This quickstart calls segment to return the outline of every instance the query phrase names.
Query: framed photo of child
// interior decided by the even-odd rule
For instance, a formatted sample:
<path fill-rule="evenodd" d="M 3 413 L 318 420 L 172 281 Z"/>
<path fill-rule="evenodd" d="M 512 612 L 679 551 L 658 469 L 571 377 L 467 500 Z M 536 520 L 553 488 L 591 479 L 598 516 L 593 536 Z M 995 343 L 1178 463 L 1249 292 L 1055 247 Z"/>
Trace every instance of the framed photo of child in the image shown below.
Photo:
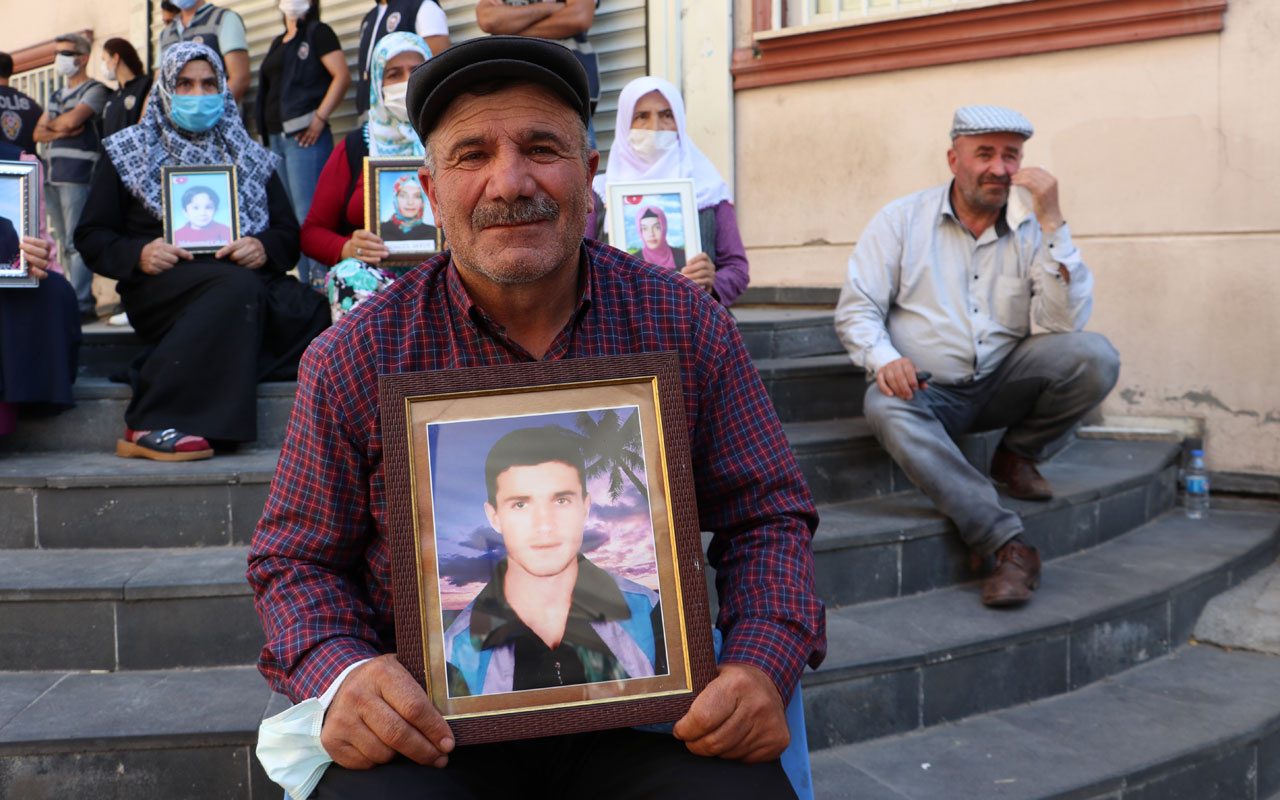
<path fill-rule="evenodd" d="M 649 263 L 678 270 L 684 267 L 691 257 L 701 252 L 701 237 L 692 179 L 610 183 L 607 187 L 609 244 Z"/>
<path fill-rule="evenodd" d="M 379 389 L 384 436 L 398 657 L 428 692 L 461 744 L 675 721 L 716 672 L 677 356 L 663 353 L 380 376 Z"/>
<path fill-rule="evenodd" d="M 22 236 L 38 236 L 38 186 L 36 182 L 37 163 L 20 161 L 0 161 L 0 288 L 33 288 L 39 281 L 32 275 L 25 255 L 20 248 Z"/>
<path fill-rule="evenodd" d="M 165 241 L 194 253 L 212 253 L 240 238 L 237 185 L 234 165 L 224 164 L 201 166 L 165 166 L 161 167 Z"/>
<path fill-rule="evenodd" d="M 417 173 L 422 160 L 413 158 L 366 158 L 364 179 L 365 203 L 365 228 L 382 239 L 391 255 L 380 263 L 387 266 L 413 266 L 441 251 L 441 236 Z"/>

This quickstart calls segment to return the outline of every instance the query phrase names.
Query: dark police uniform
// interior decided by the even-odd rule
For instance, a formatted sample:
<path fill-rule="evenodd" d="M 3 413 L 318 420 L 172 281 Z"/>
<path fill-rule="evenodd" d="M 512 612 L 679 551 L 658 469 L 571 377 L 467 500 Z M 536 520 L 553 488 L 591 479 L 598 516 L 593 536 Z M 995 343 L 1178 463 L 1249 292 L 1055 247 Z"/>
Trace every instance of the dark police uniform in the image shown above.
<path fill-rule="evenodd" d="M 356 86 L 357 113 L 362 114 L 368 110 L 371 74 L 370 53 L 373 46 L 387 34 L 398 31 L 415 32 L 416 17 L 423 0 L 388 0 L 385 13 L 374 29 L 378 16 L 379 5 L 375 5 L 365 16 L 361 23 Z"/>
<path fill-rule="evenodd" d="M 162 30 L 158 42 L 161 55 L 168 47 L 181 41 L 189 41 L 203 44 L 212 49 L 225 60 L 219 39 L 220 31 L 224 17 L 228 14 L 237 14 L 234 11 L 207 3 L 198 9 L 193 16 L 189 25 L 179 32 L 180 16 Z"/>
<path fill-rule="evenodd" d="M 259 73 L 259 83 L 255 112 L 258 132 L 265 142 L 269 133 L 282 133 L 287 136 L 298 134 L 309 126 L 332 81 L 332 76 L 322 62 L 323 56 L 340 48 L 340 43 L 331 28 L 317 20 L 310 20 L 301 26 L 292 40 L 284 43 L 282 34 L 271 43 Z"/>
<path fill-rule="evenodd" d="M 9 86 L 0 86 L 0 141 L 15 144 L 24 151 L 35 154 L 36 145 L 33 138 L 34 127 L 44 111 L 34 99 Z"/>
<path fill-rule="evenodd" d="M 144 106 L 146 96 L 152 85 L 152 77 L 146 73 L 135 77 L 123 85 L 112 94 L 103 110 L 102 137 L 106 137 L 138 122 Z"/>

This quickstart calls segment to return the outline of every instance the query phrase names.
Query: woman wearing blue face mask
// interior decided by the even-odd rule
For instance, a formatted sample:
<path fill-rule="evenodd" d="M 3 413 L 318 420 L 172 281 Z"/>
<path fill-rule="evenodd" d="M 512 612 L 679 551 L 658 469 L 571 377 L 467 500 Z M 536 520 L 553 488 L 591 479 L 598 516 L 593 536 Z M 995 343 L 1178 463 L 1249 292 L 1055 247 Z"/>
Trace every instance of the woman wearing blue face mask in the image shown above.
<path fill-rule="evenodd" d="M 285 273 L 297 262 L 299 229 L 285 189 L 276 172 L 278 157 L 251 140 L 239 117 L 217 54 L 203 45 L 184 41 L 168 48 L 141 122 L 107 138 L 76 238 L 94 271 L 115 279 L 127 316 L 148 347 L 129 369 L 133 395 L 125 415 L 126 433 L 117 443 L 118 455 L 168 461 L 207 458 L 216 444 L 247 442 L 256 439 L 256 382 L 291 378 L 303 349 L 329 322 L 323 298 Z M 161 166 L 235 165 L 240 237 L 211 255 L 196 255 L 163 240 Z"/>

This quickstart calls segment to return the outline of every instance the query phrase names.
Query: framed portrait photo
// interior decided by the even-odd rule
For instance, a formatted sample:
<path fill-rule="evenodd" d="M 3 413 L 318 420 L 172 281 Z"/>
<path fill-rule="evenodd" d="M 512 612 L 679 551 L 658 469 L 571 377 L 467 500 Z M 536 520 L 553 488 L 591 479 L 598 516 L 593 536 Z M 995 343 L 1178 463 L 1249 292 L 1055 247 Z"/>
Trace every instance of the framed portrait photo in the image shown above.
<path fill-rule="evenodd" d="M 692 179 L 609 183 L 607 187 L 609 244 L 649 263 L 679 269 L 683 268 L 687 261 L 702 250 L 697 207 Z"/>
<path fill-rule="evenodd" d="M 38 220 L 39 206 L 36 162 L 0 161 L 0 288 L 32 288 L 38 285 L 38 280 L 32 275 L 26 256 L 20 248 L 22 236 L 38 236 Z"/>
<path fill-rule="evenodd" d="M 418 174 L 421 158 L 380 158 L 366 157 L 364 162 L 365 212 L 365 228 L 381 238 L 391 254 L 380 263 L 389 266 L 413 266 L 441 251 L 441 236 Z"/>
<path fill-rule="evenodd" d="M 386 471 L 397 655 L 448 721 L 460 745 L 678 720 L 716 672 L 678 361 L 674 353 L 664 353 L 380 376 L 379 387 Z"/>
<path fill-rule="evenodd" d="M 212 253 L 240 238 L 237 183 L 235 169 L 232 164 L 199 166 L 162 166 L 161 171 L 165 241 L 194 253 Z"/>

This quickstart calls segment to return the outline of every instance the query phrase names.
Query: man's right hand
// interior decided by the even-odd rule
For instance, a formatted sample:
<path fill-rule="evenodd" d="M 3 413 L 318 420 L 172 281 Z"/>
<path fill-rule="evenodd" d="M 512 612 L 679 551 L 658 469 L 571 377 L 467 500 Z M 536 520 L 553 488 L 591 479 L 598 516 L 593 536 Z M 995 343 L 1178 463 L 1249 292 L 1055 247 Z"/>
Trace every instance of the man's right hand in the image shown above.
<path fill-rule="evenodd" d="M 180 260 L 193 260 L 193 255 L 185 249 L 168 243 L 161 237 L 157 237 L 143 248 L 139 260 L 139 270 L 148 275 L 157 275 L 173 267 Z"/>
<path fill-rule="evenodd" d="M 877 383 L 882 392 L 888 396 L 895 396 L 905 400 L 911 400 L 916 391 L 927 389 L 927 384 L 917 381 L 917 369 L 911 360 L 905 356 L 887 364 L 878 370 L 875 377 Z"/>
<path fill-rule="evenodd" d="M 336 763 L 348 769 L 366 769 L 390 761 L 399 753 L 420 764 L 444 767 L 455 744 L 450 728 L 423 690 L 393 654 L 387 654 L 373 659 L 352 670 L 343 681 L 326 713 L 321 734 L 321 743 Z"/>

